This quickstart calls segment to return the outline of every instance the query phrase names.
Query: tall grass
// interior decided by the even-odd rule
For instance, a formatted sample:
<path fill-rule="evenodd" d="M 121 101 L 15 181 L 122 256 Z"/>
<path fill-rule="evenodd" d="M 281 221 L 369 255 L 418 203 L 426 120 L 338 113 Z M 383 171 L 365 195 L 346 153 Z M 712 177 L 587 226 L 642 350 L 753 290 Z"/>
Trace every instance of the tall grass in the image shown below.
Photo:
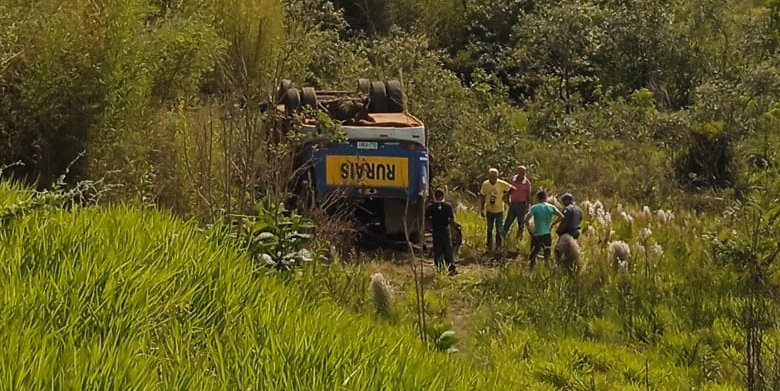
<path fill-rule="evenodd" d="M 303 389 L 467 389 L 483 382 L 468 375 L 464 365 L 424 349 L 416 343 L 411 328 L 396 329 L 344 311 L 329 301 L 303 294 L 256 270 L 249 258 L 231 249 L 230 241 L 212 241 L 193 224 L 178 221 L 169 214 L 127 207 L 109 208 L 91 207 L 33 211 L 16 217 L 0 227 L 0 259 L 4 259 L 0 275 L 0 344 L 5 347 L 0 355 L 0 384 L 9 389 Z M 3 183 L 0 198 L 4 203 L 26 196 L 21 190 Z"/>
<path fill-rule="evenodd" d="M 739 273 L 714 261 L 712 239 L 741 236 L 722 218 L 675 211 L 673 220 L 636 206 L 617 207 L 607 203 L 598 212 L 582 205 L 589 224 L 579 241 L 587 268 L 576 274 L 559 273 L 551 263 L 530 273 L 521 261 L 477 273 L 467 267 L 459 277 L 436 276 L 424 282 L 433 339 L 458 335 L 446 345 L 422 345 L 415 336 L 413 306 L 395 306 L 392 322 L 376 318 L 368 287 L 372 265 L 312 264 L 283 278 L 269 276 L 229 239 L 152 209 L 83 207 L 32 209 L 6 215 L 0 230 L 0 306 L 0 342 L 6 348 L 0 358 L 0 384 L 9 389 L 67 388 L 92 389 L 536 389 L 601 390 L 739 389 L 745 385 L 743 373 L 748 338 L 742 317 L 745 306 Z M 17 184 L 0 183 L 0 211 L 38 197 Z M 411 280 L 389 272 L 395 302 L 409 304 L 414 295 Z M 631 263 L 615 270 L 608 246 L 617 239 L 632 247 Z M 478 216 L 465 210 L 460 217 L 470 241 L 482 241 Z M 757 338 L 767 347 L 778 346 L 778 322 L 768 319 Z M 778 356 L 766 351 L 762 376 L 773 376 Z M 777 312 L 777 302 L 763 301 L 770 314 Z"/>
<path fill-rule="evenodd" d="M 745 386 L 746 332 L 742 319 L 743 300 L 739 295 L 741 277 L 718 262 L 711 242 L 713 237 L 741 238 L 746 233 L 714 214 L 693 214 L 685 211 L 650 213 L 642 207 L 605 205 L 602 213 L 586 204 L 583 208 L 587 228 L 579 240 L 588 268 L 578 275 L 566 276 L 551 265 L 530 274 L 525 264 L 512 264 L 481 280 L 468 293 L 477 314 L 474 333 L 475 359 L 503 373 L 516 362 L 521 373 L 558 389 L 737 389 Z M 616 270 L 613 266 L 615 240 L 632 249 L 629 262 Z M 767 347 L 775 346 L 778 324 L 774 319 L 763 324 L 762 344 Z M 776 301 L 764 306 L 770 315 L 778 309 Z M 772 370 L 762 373 L 766 381 L 773 376 Z M 467 214 L 461 221 L 471 221 L 474 217 Z M 613 218 L 604 218 L 604 214 L 613 214 Z"/>
<path fill-rule="evenodd" d="M 582 260 L 588 267 L 570 276 L 550 261 L 531 273 L 524 260 L 527 255 L 528 237 L 522 243 L 509 243 L 510 250 L 519 245 L 520 256 L 498 266 L 484 258 L 484 221 L 474 212 L 462 208 L 456 218 L 464 227 L 467 243 L 461 250 L 462 274 L 455 278 L 436 276 L 426 286 L 428 307 L 437 309 L 434 316 L 437 322 L 456 331 L 458 338 L 456 356 L 470 363 L 481 379 L 492 379 L 512 389 L 557 389 L 570 390 L 633 389 L 638 390 L 741 389 L 746 386 L 744 372 L 748 339 L 744 318 L 745 300 L 741 295 L 741 276 L 716 260 L 713 237 L 728 238 L 743 237 L 744 233 L 716 213 L 696 214 L 680 209 L 658 213 L 642 206 L 595 202 L 600 208 L 591 208 L 583 201 L 584 231 L 579 240 Z M 752 336 L 765 346 L 763 373 L 767 385 L 777 376 L 774 369 L 777 361 L 770 348 L 777 344 L 778 326 L 775 319 L 761 324 L 763 334 Z M 630 248 L 629 262 L 617 268 L 609 246 L 619 241 Z M 397 277 L 389 281 L 401 287 L 394 292 L 405 292 L 407 304 L 412 298 L 411 282 Z M 777 302 L 761 301 L 769 316 L 778 310 Z M 401 324 L 413 322 L 411 310 L 400 314 Z M 355 310 L 368 314 L 371 308 Z M 364 284 L 371 270 L 365 270 Z"/>

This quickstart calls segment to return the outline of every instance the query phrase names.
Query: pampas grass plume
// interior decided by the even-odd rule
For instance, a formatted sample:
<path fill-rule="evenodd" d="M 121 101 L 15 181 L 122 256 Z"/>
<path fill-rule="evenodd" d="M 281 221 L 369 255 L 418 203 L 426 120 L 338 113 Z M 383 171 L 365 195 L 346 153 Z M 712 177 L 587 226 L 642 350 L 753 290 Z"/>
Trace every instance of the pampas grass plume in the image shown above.
<path fill-rule="evenodd" d="M 664 252 L 663 248 L 660 244 L 656 243 L 650 247 L 650 252 L 653 256 L 657 258 L 661 258 L 663 256 Z"/>
<path fill-rule="evenodd" d="M 592 216 L 593 215 L 592 204 L 589 200 L 586 200 L 582 202 L 581 201 L 580 206 L 581 210 L 586 211 Z"/>
<path fill-rule="evenodd" d="M 649 228 L 645 227 L 640 230 L 639 237 L 640 242 L 645 243 L 646 243 L 652 234 L 652 230 Z"/>
<path fill-rule="evenodd" d="M 609 243 L 609 251 L 612 256 L 613 261 L 615 266 L 619 268 L 627 268 L 629 260 L 631 255 L 630 248 L 628 244 L 622 241 L 614 241 Z"/>
<path fill-rule="evenodd" d="M 375 273 L 371 275 L 371 278 L 370 288 L 372 292 L 377 314 L 385 318 L 390 318 L 391 292 L 390 287 L 381 273 Z"/>
<path fill-rule="evenodd" d="M 645 255 L 646 251 L 646 250 L 645 246 L 641 243 L 639 242 L 635 242 L 633 248 L 634 246 L 634 249 L 635 255 L 640 256 L 641 256 Z"/>
<path fill-rule="evenodd" d="M 665 210 L 659 209 L 657 212 L 657 218 L 660 223 L 665 225 L 669 223 L 674 220 L 674 215 L 671 210 Z"/>
<path fill-rule="evenodd" d="M 581 271 L 583 266 L 580 264 L 581 250 L 577 241 L 570 234 L 564 234 L 559 239 L 554 249 L 557 263 L 561 267 L 570 272 Z"/>

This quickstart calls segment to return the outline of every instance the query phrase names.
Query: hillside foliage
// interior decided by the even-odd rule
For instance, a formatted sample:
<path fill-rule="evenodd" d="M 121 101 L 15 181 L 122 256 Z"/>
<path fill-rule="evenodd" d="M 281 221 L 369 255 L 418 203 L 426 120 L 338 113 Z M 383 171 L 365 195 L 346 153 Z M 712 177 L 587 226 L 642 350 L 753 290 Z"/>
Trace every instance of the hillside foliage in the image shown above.
<path fill-rule="evenodd" d="M 778 274 L 780 211 L 780 0 L 295 0 L 0 0 L 0 302 L 4 311 L 0 315 L 0 384 L 10 389 L 510 389 L 575 390 L 627 389 L 780 390 L 780 281 Z M 415 287 L 409 274 L 354 252 L 344 257 L 330 242 L 351 234 L 341 220 L 288 212 L 282 203 L 293 179 L 299 122 L 260 109 L 273 102 L 281 79 L 324 89 L 355 90 L 358 78 L 402 81 L 409 111 L 427 124 L 433 185 L 449 189 L 467 238 L 459 256 L 478 270 L 452 279 L 428 272 Z M 509 175 L 518 163 L 525 164 L 536 189 L 573 193 L 585 212 L 580 270 L 569 274 L 547 263 L 531 274 L 521 261 L 528 255 L 524 243 L 508 240 L 518 258 L 495 264 L 483 257 L 484 221 L 469 208 L 489 166 Z M 280 120 L 294 125 L 281 137 Z"/>
<path fill-rule="evenodd" d="M 267 162 L 278 158 L 279 149 L 263 147 L 272 140 L 273 124 L 250 108 L 270 99 L 281 78 L 322 88 L 354 89 L 358 77 L 403 79 L 411 109 L 430 129 L 434 170 L 442 185 L 473 190 L 489 165 L 508 171 L 520 160 L 554 183 L 576 185 L 583 165 L 598 178 L 617 178 L 601 184 L 577 189 L 593 195 L 665 198 L 676 194 L 675 189 L 731 189 L 741 195 L 746 165 L 767 164 L 776 158 L 773 148 L 763 150 L 748 140 L 778 133 L 780 1 L 661 0 L 631 4 L 619 1 L 371 1 L 367 2 L 310 0 L 288 2 L 228 0 L 190 1 L 133 0 L 0 2 L 0 156 L 2 165 L 18 163 L 4 172 L 43 188 L 49 186 L 72 164 L 68 180 L 99 179 L 122 185 L 114 197 L 155 203 L 209 220 L 226 211 L 247 210 L 257 200 L 255 193 L 272 193 Z M 622 149 L 646 149 L 641 161 L 655 162 L 640 173 L 609 174 Z M 670 183 L 654 189 L 629 187 L 636 182 Z"/>

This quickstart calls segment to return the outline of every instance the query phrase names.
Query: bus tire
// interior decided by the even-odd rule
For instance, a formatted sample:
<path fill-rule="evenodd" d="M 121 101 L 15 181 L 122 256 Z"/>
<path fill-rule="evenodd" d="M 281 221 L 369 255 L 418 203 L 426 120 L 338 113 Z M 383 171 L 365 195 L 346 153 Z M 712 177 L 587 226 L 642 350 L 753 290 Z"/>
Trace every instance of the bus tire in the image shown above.
<path fill-rule="evenodd" d="M 278 90 L 277 89 L 276 103 L 283 103 L 286 96 L 287 91 L 292 87 L 292 83 L 291 80 L 286 79 L 282 79 L 280 83 Z"/>
<path fill-rule="evenodd" d="M 285 92 L 285 96 L 283 101 L 285 109 L 285 111 L 288 115 L 291 114 L 300 108 L 301 102 L 301 97 L 298 89 L 294 87 L 291 87 Z"/>
<path fill-rule="evenodd" d="M 374 113 L 384 113 L 388 112 L 387 92 L 384 83 L 380 81 L 375 81 L 371 83 L 371 86 L 369 108 L 369 112 Z"/>
<path fill-rule="evenodd" d="M 386 84 L 387 103 L 388 111 L 395 113 L 401 113 L 405 111 L 404 95 L 401 83 L 397 80 L 389 80 Z"/>
<path fill-rule="evenodd" d="M 370 80 L 365 78 L 360 78 L 362 79 L 358 79 L 357 88 L 357 92 L 362 95 L 367 96 L 369 96 L 371 91 L 371 84 Z"/>
<path fill-rule="evenodd" d="M 301 105 L 305 107 L 310 106 L 315 109 L 318 107 L 316 92 L 313 87 L 304 87 L 301 92 Z"/>

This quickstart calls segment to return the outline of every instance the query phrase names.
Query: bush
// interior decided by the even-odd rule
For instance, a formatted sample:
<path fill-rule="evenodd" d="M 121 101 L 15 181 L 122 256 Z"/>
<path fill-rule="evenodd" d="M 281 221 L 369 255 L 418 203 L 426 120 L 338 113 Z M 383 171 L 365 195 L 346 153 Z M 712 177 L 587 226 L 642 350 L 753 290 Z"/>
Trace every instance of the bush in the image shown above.
<path fill-rule="evenodd" d="M 724 124 L 719 122 L 700 124 L 692 127 L 682 153 L 675 163 L 678 183 L 687 188 L 694 189 L 717 187 L 721 188 L 735 185 L 734 155 L 731 137 L 724 130 Z"/>

